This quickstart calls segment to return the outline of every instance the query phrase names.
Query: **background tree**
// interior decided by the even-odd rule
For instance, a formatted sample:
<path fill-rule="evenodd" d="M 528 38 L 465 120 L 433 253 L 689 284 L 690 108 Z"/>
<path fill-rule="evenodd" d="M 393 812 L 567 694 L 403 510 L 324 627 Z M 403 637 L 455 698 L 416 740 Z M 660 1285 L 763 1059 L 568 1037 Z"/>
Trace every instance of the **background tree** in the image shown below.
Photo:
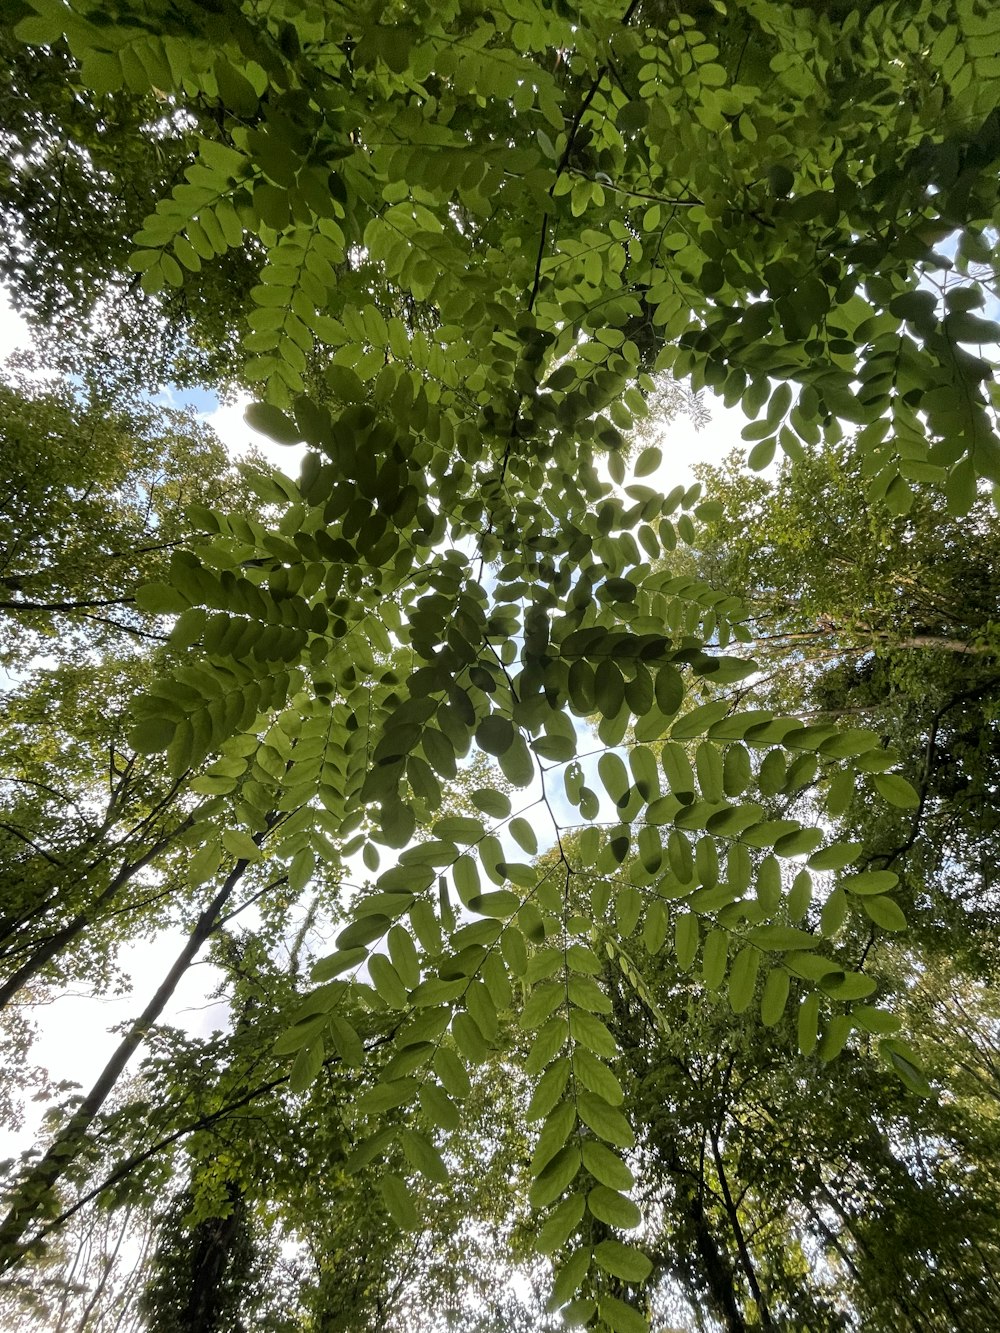
<path fill-rule="evenodd" d="M 95 651 L 163 640 L 155 620 L 135 606 L 135 591 L 143 584 L 162 578 L 172 552 L 192 537 L 190 506 L 229 503 L 251 519 L 261 507 L 212 431 L 192 414 L 151 402 L 136 382 L 125 390 L 114 378 L 105 378 L 92 359 L 82 382 L 11 372 L 0 386 L 5 425 L 2 484 L 5 498 L 0 520 L 0 627 L 4 667 L 17 671 L 44 650 L 50 658 L 80 660 Z"/>
<path fill-rule="evenodd" d="M 238 371 L 238 328 L 257 269 L 252 244 L 206 269 L 200 290 L 145 300 L 127 266 L 132 238 L 154 197 L 178 184 L 191 161 L 196 132 L 217 126 L 217 108 L 209 98 L 199 99 L 182 110 L 157 94 L 80 96 L 77 64 L 63 43 L 56 43 L 41 56 L 13 36 L 13 25 L 31 10 L 16 0 L 0 36 L 0 65 L 3 71 L 0 196 L 5 221 L 0 233 L 0 275 L 15 307 L 27 317 L 49 364 L 71 371 L 98 353 L 106 359 L 106 370 L 127 382 L 219 383 L 234 379 Z"/>

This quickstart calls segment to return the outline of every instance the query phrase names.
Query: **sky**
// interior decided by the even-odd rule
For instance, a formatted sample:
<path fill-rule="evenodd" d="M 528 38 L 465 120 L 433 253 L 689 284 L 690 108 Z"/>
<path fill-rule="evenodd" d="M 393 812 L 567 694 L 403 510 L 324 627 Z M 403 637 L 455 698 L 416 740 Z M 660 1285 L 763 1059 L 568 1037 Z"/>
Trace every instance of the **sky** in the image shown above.
<path fill-rule="evenodd" d="M 121 994 L 95 996 L 81 985 L 36 1010 L 39 1035 L 31 1062 L 46 1067 L 54 1079 L 78 1082 L 85 1092 L 121 1037 L 115 1029 L 141 1011 L 182 946 L 184 937 L 174 932 L 137 942 L 126 951 L 120 962 L 131 983 Z M 713 402 L 710 422 L 699 431 L 686 416 L 664 425 L 659 443 L 664 457 L 660 475 L 645 479 L 645 484 L 659 483 L 664 491 L 692 480 L 691 468 L 699 461 L 719 461 L 740 442 L 740 431 L 746 420 L 741 413 Z M 242 417 L 249 398 L 223 404 L 208 391 L 178 395 L 168 390 L 162 400 L 172 405 L 189 404 L 216 432 L 234 459 L 254 445 L 276 466 L 295 476 L 303 448 L 279 445 L 249 428 Z M 209 965 L 201 962 L 189 970 L 161 1019 L 201 1036 L 226 1025 L 226 1006 L 209 998 L 218 977 Z M 5 292 L 0 287 L 0 362 L 18 348 L 31 344 L 26 324 L 11 308 Z M 45 1106 L 28 1103 L 24 1130 L 16 1134 L 0 1130 L 0 1159 L 17 1154 L 34 1140 Z M 527 806 L 540 795 L 535 785 L 520 794 L 516 806 Z M 570 815 L 559 778 L 556 796 L 560 814 Z"/>

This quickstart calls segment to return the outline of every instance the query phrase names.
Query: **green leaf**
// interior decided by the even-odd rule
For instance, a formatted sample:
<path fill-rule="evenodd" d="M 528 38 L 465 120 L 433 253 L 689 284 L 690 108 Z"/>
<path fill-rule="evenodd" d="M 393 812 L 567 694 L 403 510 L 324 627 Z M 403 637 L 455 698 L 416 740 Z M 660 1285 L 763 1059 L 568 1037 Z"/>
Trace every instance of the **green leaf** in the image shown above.
<path fill-rule="evenodd" d="M 135 595 L 136 604 L 143 610 L 151 614 L 175 614 L 184 612 L 189 606 L 189 600 L 176 589 L 164 583 L 149 583 L 138 588 Z"/>
<path fill-rule="evenodd" d="M 901 908 L 893 899 L 882 896 L 866 897 L 861 899 L 863 908 L 871 920 L 884 929 L 891 932 L 897 932 L 904 931 L 907 926 L 906 918 Z"/>
<path fill-rule="evenodd" d="M 715 744 L 705 741 L 698 746 L 696 754 L 696 768 L 700 790 L 705 800 L 711 802 L 720 802 L 724 795 L 724 767 L 722 755 Z"/>
<path fill-rule="evenodd" d="M 289 1075 L 289 1089 L 295 1096 L 305 1092 L 315 1079 L 323 1065 L 325 1053 L 322 1040 L 318 1039 L 314 1044 L 299 1051 Z"/>
<path fill-rule="evenodd" d="M 502 793 L 487 789 L 478 789 L 472 792 L 470 799 L 474 805 L 488 815 L 494 818 L 501 819 L 507 818 L 511 812 L 510 800 Z"/>
<path fill-rule="evenodd" d="M 505 776 L 514 786 L 521 787 L 529 785 L 535 776 L 535 764 L 524 738 L 519 733 L 514 736 L 511 746 L 499 757 L 500 766 Z"/>
<path fill-rule="evenodd" d="M 485 752 L 499 757 L 507 753 L 515 741 L 515 730 L 509 719 L 494 714 L 482 721 L 476 730 L 476 744 Z"/>
<path fill-rule="evenodd" d="M 538 843 L 534 828 L 527 820 L 519 816 L 511 820 L 508 826 L 510 833 L 521 848 L 530 855 L 537 855 Z"/>
<path fill-rule="evenodd" d="M 402 1230 L 416 1230 L 420 1224 L 419 1216 L 410 1192 L 402 1178 L 395 1174 L 387 1173 L 382 1176 L 379 1182 L 380 1191 L 387 1210 L 391 1217 Z"/>
<path fill-rule="evenodd" d="M 399 1106 L 412 1104 L 416 1096 L 418 1084 L 414 1077 L 405 1077 L 376 1084 L 358 1097 L 355 1104 L 358 1111 L 362 1114 L 375 1116 Z"/>
<path fill-rule="evenodd" d="M 735 837 L 758 825 L 764 812 L 763 807 L 755 803 L 744 803 L 744 804 L 719 811 L 709 816 L 706 825 L 707 830 L 714 835 L 729 837 Z"/>
<path fill-rule="evenodd" d="M 560 1197 L 573 1181 L 578 1173 L 581 1163 L 581 1155 L 579 1147 L 574 1144 L 563 1146 L 540 1172 L 532 1183 L 529 1190 L 529 1200 L 532 1207 L 538 1209 L 543 1208 Z"/>
<path fill-rule="evenodd" d="M 316 860 L 315 855 L 310 848 L 301 848 L 294 856 L 290 865 L 288 877 L 290 889 L 294 892 L 299 893 L 307 886 L 311 879 L 315 869 Z"/>
<path fill-rule="evenodd" d="M 587 1088 L 596 1093 L 612 1106 L 621 1106 L 624 1101 L 624 1092 L 618 1079 L 611 1069 L 584 1047 L 578 1045 L 573 1055 L 573 1068 L 576 1076 Z"/>
<path fill-rule="evenodd" d="M 304 1021 L 295 1023 L 292 1027 L 280 1034 L 273 1044 L 272 1051 L 274 1055 L 279 1057 L 295 1053 L 314 1043 L 326 1026 L 326 1014 L 320 1013 L 313 1015 Z"/>
<path fill-rule="evenodd" d="M 977 478 L 972 458 L 964 457 L 948 470 L 945 484 L 948 512 L 956 516 L 963 516 L 968 514 L 975 503 L 978 491 Z"/>
<path fill-rule="evenodd" d="M 828 938 L 835 936 L 843 926 L 847 914 L 848 902 L 846 891 L 839 885 L 829 895 L 821 910 L 820 924 L 823 935 Z"/>
<path fill-rule="evenodd" d="M 595 701 L 598 709 L 606 719 L 616 718 L 622 709 L 624 702 L 624 682 L 621 672 L 616 663 L 605 657 L 599 664 L 595 674 Z"/>
<path fill-rule="evenodd" d="M 838 818 L 846 812 L 854 795 L 855 785 L 854 773 L 845 769 L 837 773 L 831 783 L 827 797 L 827 808 L 832 818 Z M 821 851 L 816 855 L 822 855 Z"/>
<path fill-rule="evenodd" d="M 175 734 L 176 724 L 168 718 L 156 717 L 145 719 L 132 728 L 128 735 L 129 745 L 139 754 L 152 754 L 165 750 L 170 744 Z"/>
<path fill-rule="evenodd" d="M 734 1013 L 740 1014 L 748 1008 L 753 998 L 760 959 L 760 951 L 749 944 L 739 952 L 734 960 L 730 970 L 729 985 L 729 1002 Z"/>
<path fill-rule="evenodd" d="M 57 10 L 48 14 L 32 14 L 21 19 L 14 28 L 13 35 L 17 40 L 26 44 L 53 45 L 64 35 L 63 15 Z"/>
<path fill-rule="evenodd" d="M 417 1131 L 405 1128 L 400 1131 L 400 1142 L 405 1156 L 412 1167 L 434 1183 L 446 1184 L 449 1178 L 447 1169 L 441 1155 L 426 1136 Z"/>
<path fill-rule="evenodd" d="M 768 184 L 771 192 L 776 198 L 785 198 L 790 194 L 794 184 L 794 174 L 788 167 L 782 164 L 774 164 L 768 168 L 767 173 Z M 782 412 L 775 415 L 783 415 Z"/>
<path fill-rule="evenodd" d="M 612 1059 L 618 1053 L 615 1041 L 606 1025 L 594 1015 L 575 1008 L 570 1015 L 570 1026 L 574 1039 L 582 1043 L 596 1055 L 605 1059 Z"/>
<path fill-rule="evenodd" d="M 422 1109 L 429 1120 L 438 1127 L 448 1132 L 456 1130 L 460 1126 L 461 1118 L 459 1109 L 447 1094 L 435 1084 L 427 1083 L 421 1085 L 418 1095 Z"/>
<path fill-rule="evenodd" d="M 787 858 L 806 854 L 812 852 L 823 839 L 823 832 L 818 829 L 804 828 L 779 837 L 774 843 L 774 848 L 776 855 Z"/>
<path fill-rule="evenodd" d="M 577 1093 L 577 1108 L 581 1119 L 604 1141 L 619 1147 L 631 1147 L 634 1143 L 634 1134 L 625 1117 L 600 1096 L 587 1090 L 583 1090 Z"/>
<path fill-rule="evenodd" d="M 758 441 L 754 446 L 747 457 L 747 464 L 753 471 L 761 471 L 767 468 L 773 460 L 776 449 L 776 439 L 772 437 Z"/>
<path fill-rule="evenodd" d="M 898 317 L 919 323 L 923 323 L 934 316 L 937 303 L 937 298 L 933 292 L 922 290 L 918 290 L 901 294 L 893 299 L 889 304 L 889 311 Z"/>
<path fill-rule="evenodd" d="M 882 1041 L 880 1046 L 886 1059 L 904 1084 L 910 1091 L 921 1097 L 929 1097 L 933 1095 L 933 1090 L 925 1075 L 906 1048 L 893 1041 Z"/>
<path fill-rule="evenodd" d="M 279 443 L 287 445 L 294 445 L 301 442 L 302 436 L 296 424 L 278 408 L 269 403 L 257 402 L 249 405 L 244 414 L 245 423 L 252 429 L 258 431 Z"/>
<path fill-rule="evenodd" d="M 622 1194 L 599 1183 L 589 1191 L 587 1198 L 587 1207 L 595 1217 L 609 1225 L 625 1229 L 633 1229 L 641 1223 L 641 1213 L 636 1204 Z"/>
<path fill-rule="evenodd" d="M 477 914 L 497 919 L 505 919 L 513 915 L 521 905 L 521 899 L 517 894 L 509 890 L 500 890 L 492 893 L 474 895 L 467 904 L 469 909 Z"/>
<path fill-rule="evenodd" d="M 576 1249 L 559 1267 L 552 1286 L 551 1304 L 554 1308 L 565 1307 L 562 1312 L 563 1321 L 573 1326 L 589 1319 L 596 1308 L 593 1302 L 577 1302 L 572 1305 L 566 1304 L 583 1283 L 591 1265 L 591 1252 L 589 1246 Z"/>
<path fill-rule="evenodd" d="M 671 736 L 677 740 L 689 739 L 703 734 L 714 724 L 725 718 L 730 709 L 729 701 L 716 701 L 695 707 L 678 719 L 671 728 Z"/>
<path fill-rule="evenodd" d="M 643 477 L 653 474 L 662 464 L 662 454 L 659 448 L 650 446 L 641 451 L 635 463 L 633 471 L 636 477 Z"/>
<path fill-rule="evenodd" d="M 567 1057 L 562 1057 L 549 1066 L 536 1086 L 529 1103 L 526 1114 L 529 1121 L 546 1118 L 560 1099 L 566 1087 L 570 1071 L 570 1063 Z"/>
<path fill-rule="evenodd" d="M 782 968 L 775 968 L 768 972 L 763 989 L 761 1001 L 761 1022 L 766 1027 L 773 1027 L 779 1022 L 784 1012 L 788 997 L 790 982 L 789 974 Z"/>
<path fill-rule="evenodd" d="M 652 1272 L 652 1265 L 647 1256 L 637 1249 L 614 1239 L 606 1239 L 595 1245 L 594 1256 L 599 1265 L 614 1276 L 631 1283 L 643 1283 Z"/>
<path fill-rule="evenodd" d="M 684 684 L 683 679 L 675 667 L 667 663 L 661 665 L 657 670 L 654 681 L 654 689 L 656 706 L 663 718 L 670 718 L 678 711 L 684 699 Z"/>
<path fill-rule="evenodd" d="M 983 344 L 992 344 L 1000 341 L 1000 323 L 980 318 L 968 312 L 959 311 L 946 316 L 943 326 L 946 335 L 960 342 Z"/>
<path fill-rule="evenodd" d="M 649 1321 L 633 1307 L 616 1297 L 605 1294 L 598 1299 L 598 1311 L 602 1321 L 614 1333 L 649 1333 Z"/>
<path fill-rule="evenodd" d="M 464 854 L 456 859 L 452 868 L 452 872 L 456 890 L 463 904 L 468 906 L 471 900 L 480 894 L 481 887 L 477 863 L 471 856 Z"/>
<path fill-rule="evenodd" d="M 634 1178 L 629 1168 L 614 1151 L 598 1139 L 588 1138 L 583 1141 L 583 1164 L 596 1180 L 616 1190 L 630 1190 L 634 1184 Z"/>
<path fill-rule="evenodd" d="M 897 774 L 888 773 L 882 774 L 873 774 L 872 780 L 880 795 L 893 806 L 904 809 L 917 809 L 920 804 L 920 797 L 911 784 L 904 778 Z"/>
<path fill-rule="evenodd" d="M 883 870 L 879 871 L 867 871 L 843 877 L 840 882 L 843 888 L 848 892 L 856 895 L 865 896 L 881 894 L 891 890 L 896 887 L 899 881 L 899 876 L 894 872 Z"/>
<path fill-rule="evenodd" d="M 534 1241 L 535 1249 L 542 1254 L 551 1254 L 563 1246 L 582 1220 L 585 1212 L 585 1197 L 581 1194 L 574 1194 L 565 1199 L 554 1209 L 540 1229 Z"/>
<path fill-rule="evenodd" d="M 842 869 L 856 861 L 863 851 L 862 845 L 858 843 L 842 842 L 834 842 L 816 852 L 808 859 L 809 868 L 819 871 Z"/>
<path fill-rule="evenodd" d="M 877 984 L 873 978 L 859 973 L 846 973 L 841 980 L 838 974 L 834 974 L 830 977 L 821 979 L 820 984 L 825 993 L 836 999 L 843 1001 L 849 1001 L 868 997 L 876 990 Z"/>
<path fill-rule="evenodd" d="M 434 1068 L 444 1087 L 452 1097 L 462 1100 L 469 1095 L 471 1084 L 467 1070 L 457 1054 L 447 1046 L 442 1046 L 433 1059 Z"/>
<path fill-rule="evenodd" d="M 408 997 L 407 990 L 389 959 L 380 954 L 371 954 L 368 963 L 369 974 L 376 991 L 390 1008 L 400 1009 L 405 1007 Z"/>
<path fill-rule="evenodd" d="M 852 1021 L 849 1015 L 835 1014 L 830 1019 L 820 1044 L 818 1053 L 821 1061 L 828 1062 L 836 1058 L 842 1051 L 849 1037 L 852 1027 Z"/>
<path fill-rule="evenodd" d="M 457 1047 L 466 1058 L 473 1063 L 482 1063 L 489 1056 L 490 1048 L 478 1026 L 468 1013 L 461 1012 L 456 1014 L 452 1022 L 452 1031 Z"/>
<path fill-rule="evenodd" d="M 871 1033 L 883 1035 L 897 1031 L 901 1025 L 901 1020 L 897 1015 L 871 1006 L 861 1005 L 854 1008 L 851 1012 L 852 1019 L 856 1026 Z"/>
<path fill-rule="evenodd" d="M 697 916 L 693 913 L 687 912 L 678 915 L 675 924 L 675 952 L 678 966 L 682 972 L 692 967 L 700 942 L 700 928 Z"/>
<path fill-rule="evenodd" d="M 761 949 L 784 951 L 807 949 L 815 947 L 818 942 L 817 937 L 809 932 L 793 927 L 774 924 L 767 924 L 753 928 L 749 933 L 749 939 Z"/>
<path fill-rule="evenodd" d="M 368 958 L 368 950 L 363 947 L 356 947 L 348 950 L 338 951 L 318 961 L 314 966 L 311 973 L 312 981 L 323 982 L 335 977 L 359 965 Z"/>
<path fill-rule="evenodd" d="M 243 830 L 230 828 L 225 830 L 222 835 L 222 842 L 227 851 L 237 860 L 255 861 L 261 858 L 261 849 L 250 835 Z"/>
<path fill-rule="evenodd" d="M 714 928 L 707 936 L 702 956 L 702 979 L 708 988 L 714 990 L 720 987 L 725 976 L 728 958 L 729 936 L 727 932 Z"/>

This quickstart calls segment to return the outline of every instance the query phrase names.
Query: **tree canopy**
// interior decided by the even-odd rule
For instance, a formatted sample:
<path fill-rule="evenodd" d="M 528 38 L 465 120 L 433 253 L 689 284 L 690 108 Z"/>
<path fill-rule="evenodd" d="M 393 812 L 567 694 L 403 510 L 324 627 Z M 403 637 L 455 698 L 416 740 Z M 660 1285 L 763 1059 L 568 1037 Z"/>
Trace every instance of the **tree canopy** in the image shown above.
<path fill-rule="evenodd" d="M 996 1085 L 991 1032 L 996 614 L 994 488 L 1000 484 L 994 320 L 1000 145 L 1000 13 L 980 0 L 821 5 L 790 0 L 600 3 L 335 4 L 326 0 L 14 0 L 7 23 L 3 274 L 39 329 L 67 379 L 3 386 L 12 484 L 1 515 L 3 647 L 15 678 L 1 735 L 6 1003 L 17 1020 L 25 1000 L 82 975 L 108 985 L 124 941 L 158 928 L 179 932 L 177 958 L 88 1091 L 66 1102 L 10 1184 L 0 1254 L 11 1300 L 30 1305 L 81 1216 L 132 1206 L 154 1214 L 141 1316 L 152 1329 L 583 1325 L 629 1333 L 694 1318 L 700 1327 L 974 1328 L 994 1302 Z M 253 391 L 246 421 L 280 444 L 306 446 L 297 479 L 254 460 L 229 470 L 205 430 L 156 407 L 163 375 Z M 748 462 L 671 489 L 669 448 L 650 441 L 650 413 L 705 392 L 744 412 Z M 221 973 L 231 1029 L 198 1041 L 160 1022 L 181 977 L 206 949 Z M 504 1307 L 490 1288 L 516 1270 L 523 1296 Z M 138 1052 L 146 1059 L 127 1095 L 121 1077 Z M 907 1256 L 885 1279 L 890 1244 Z"/>

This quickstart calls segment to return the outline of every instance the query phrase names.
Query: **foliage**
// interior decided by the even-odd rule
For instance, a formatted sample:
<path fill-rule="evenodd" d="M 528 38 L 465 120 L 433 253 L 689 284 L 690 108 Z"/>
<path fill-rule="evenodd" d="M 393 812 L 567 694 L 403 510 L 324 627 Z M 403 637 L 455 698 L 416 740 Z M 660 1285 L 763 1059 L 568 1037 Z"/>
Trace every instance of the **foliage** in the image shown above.
<path fill-rule="evenodd" d="M 217 503 L 226 496 L 248 514 L 259 508 L 214 434 L 192 414 L 149 402 L 133 386 L 126 392 L 90 360 L 83 384 L 68 378 L 12 372 L 0 384 L 5 440 L 0 469 L 3 503 L 0 518 L 0 661 L 8 671 L 23 669 L 41 651 L 54 660 L 93 660 L 94 652 L 115 650 L 140 638 L 156 638 L 156 622 L 134 605 L 137 587 L 163 575 L 171 551 L 191 539 L 190 505 Z"/>
<path fill-rule="evenodd" d="M 663 941 L 683 972 L 699 958 L 706 990 L 724 989 L 734 1032 L 757 1013 L 813 1072 L 873 1041 L 898 1084 L 870 1075 L 877 1094 L 898 1098 L 932 1090 L 881 999 L 899 990 L 859 945 L 905 931 L 898 872 L 833 827 L 853 801 L 922 814 L 922 794 L 897 768 L 901 756 L 869 729 L 744 706 L 724 689 L 753 677 L 754 607 L 699 572 L 674 572 L 666 559 L 724 511 L 696 487 L 661 491 L 655 445 L 624 462 L 659 371 L 743 405 L 755 468 L 780 448 L 804 474 L 807 453 L 856 425 L 857 483 L 871 509 L 920 522 L 924 488 L 937 488 L 958 519 L 978 510 L 977 477 L 1000 484 L 992 363 L 972 350 L 1000 339 L 1000 326 L 980 316 L 992 274 L 1000 148 L 998 16 L 977 0 L 911 0 L 838 12 L 773 0 L 675 10 L 636 0 L 617 18 L 589 0 L 569 11 L 510 0 L 488 18 L 476 0 L 406 7 L 72 0 L 30 0 L 14 36 L 67 57 L 84 96 L 140 117 L 150 93 L 166 107 L 195 159 L 137 230 L 131 264 L 148 296 L 195 293 L 229 255 L 262 255 L 240 375 L 260 388 L 247 420 L 279 443 L 308 445 L 298 481 L 260 470 L 247 475 L 265 513 L 213 500 L 187 508 L 196 534 L 135 597 L 169 637 L 158 675 L 137 697 L 129 747 L 164 767 L 190 806 L 191 889 L 212 885 L 180 962 L 222 931 L 236 893 L 274 925 L 315 877 L 343 890 L 352 854 L 375 879 L 324 907 L 342 928 L 312 971 L 315 990 L 289 1001 L 275 1045 L 295 1099 L 345 1077 L 344 1125 L 356 1149 L 344 1163 L 400 1230 L 418 1232 L 436 1187 L 446 1187 L 476 1075 L 524 1033 L 535 1252 L 557 1257 L 549 1312 L 622 1333 L 648 1328 L 651 1257 L 623 1238 L 642 1222 L 629 1159 L 643 1126 L 616 1073 L 633 1032 L 615 1013 L 654 1002 Z M 0 1240 L 11 1263 L 46 1234 L 66 1167 L 84 1152 L 113 1063 L 16 1191 Z M 448 802 L 472 754 L 498 767 L 458 812 Z M 121 1049 L 119 1064 L 161 1014 L 160 992 Z M 901 566 L 877 563 L 876 604 Z M 634 958 L 628 939 L 640 927 L 646 954 Z"/>
<path fill-rule="evenodd" d="M 0 129 L 0 198 L 6 221 L 0 232 L 0 276 L 16 308 L 26 315 L 50 365 L 72 372 L 81 357 L 92 362 L 95 344 L 111 372 L 141 384 L 145 380 L 232 380 L 238 367 L 239 322 L 247 306 L 256 263 L 252 243 L 227 255 L 204 276 L 197 291 L 145 300 L 127 266 L 132 234 L 140 225 L 150 199 L 172 188 L 192 159 L 192 130 L 199 123 L 213 124 L 212 108 L 192 99 L 184 108 L 126 93 L 97 99 L 81 95 L 72 57 L 61 42 L 41 59 L 13 35 L 13 24 L 27 9 L 15 0 L 4 14 L 11 26 L 0 28 L 0 61 L 4 88 Z"/>
<path fill-rule="evenodd" d="M 922 949 L 962 961 L 978 976 L 991 966 L 990 923 L 995 912 L 993 857 L 997 748 L 996 546 L 1000 533 L 992 507 L 980 499 L 965 518 L 950 517 L 934 495 L 922 496 L 906 515 L 893 515 L 858 501 L 858 452 L 847 444 L 806 457 L 769 481 L 740 472 L 738 461 L 702 474 L 709 494 L 721 510 L 700 536 L 699 572 L 722 580 L 746 599 L 757 658 L 768 665 L 749 690 L 747 701 L 777 707 L 794 693 L 816 719 L 833 718 L 870 727 L 895 747 L 919 801 L 915 808 L 889 808 L 855 799 L 838 812 L 840 835 L 864 845 L 868 863 L 901 873 Z"/>

